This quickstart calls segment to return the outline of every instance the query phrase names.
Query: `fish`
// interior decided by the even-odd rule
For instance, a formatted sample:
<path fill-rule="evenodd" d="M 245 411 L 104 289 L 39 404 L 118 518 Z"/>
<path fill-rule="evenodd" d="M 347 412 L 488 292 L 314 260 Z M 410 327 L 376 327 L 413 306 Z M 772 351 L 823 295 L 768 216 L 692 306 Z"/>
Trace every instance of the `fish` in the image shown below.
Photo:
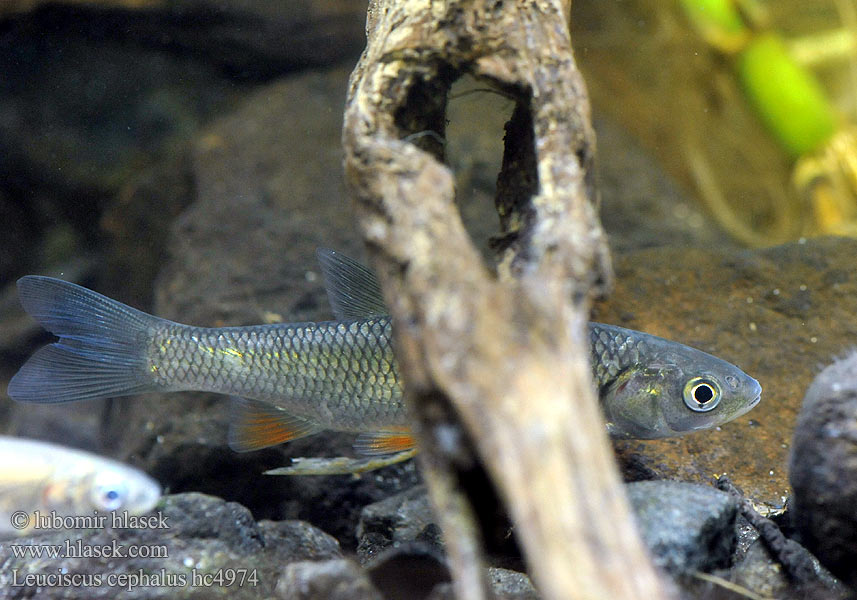
<path fill-rule="evenodd" d="M 75 528 L 82 523 L 89 526 L 109 523 L 107 515 L 118 512 L 133 516 L 142 515 L 152 510 L 162 495 L 160 485 L 144 472 L 116 461 L 92 453 L 42 441 L 0 435 L 0 538 L 21 535 L 40 529 L 63 529 L 71 523 Z"/>
<path fill-rule="evenodd" d="M 76 284 L 42 276 L 25 276 L 18 281 L 19 297 L 26 312 L 60 340 L 36 351 L 9 382 L 8 395 L 18 402 L 54 403 L 155 392 L 206 391 L 232 396 L 228 444 L 239 453 L 268 447 L 326 430 L 357 433 L 355 448 L 359 455 L 378 456 L 415 450 L 392 344 L 393 325 L 374 274 L 363 265 L 332 250 L 320 249 L 317 254 L 335 321 L 210 328 L 180 324 L 142 312 Z M 701 351 L 656 336 L 611 325 L 590 322 L 589 330 L 593 376 L 611 437 L 653 439 L 719 426 L 744 414 L 760 401 L 760 384 L 734 365 Z"/>

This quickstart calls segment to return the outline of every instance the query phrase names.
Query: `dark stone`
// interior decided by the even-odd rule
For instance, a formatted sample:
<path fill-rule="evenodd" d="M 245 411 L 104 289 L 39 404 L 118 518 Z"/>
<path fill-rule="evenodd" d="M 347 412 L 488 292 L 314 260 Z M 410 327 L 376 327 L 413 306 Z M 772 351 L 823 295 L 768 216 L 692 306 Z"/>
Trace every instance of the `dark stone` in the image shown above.
<path fill-rule="evenodd" d="M 274 521 L 264 520 L 257 523 L 267 550 L 277 555 L 275 559 L 284 564 L 295 561 L 315 561 L 341 557 L 342 553 L 339 544 L 335 538 L 304 521 Z"/>
<path fill-rule="evenodd" d="M 372 583 L 383 595 L 386 600 L 423 600 L 429 596 L 437 584 L 450 581 L 451 577 L 444 554 L 438 547 L 423 542 L 415 541 L 397 543 L 380 552 L 364 564 L 365 568 Z"/>
<path fill-rule="evenodd" d="M 283 600 L 384 600 L 383 596 L 374 588 L 360 568 L 350 560 L 342 559 L 334 559 L 320 562 L 298 562 L 287 565 L 282 574 L 276 589 L 276 598 Z"/>
<path fill-rule="evenodd" d="M 735 522 L 738 504 L 727 494 L 707 486 L 670 481 L 644 481 L 626 485 L 626 490 L 644 541 L 648 546 L 658 566 L 675 575 L 696 571 L 707 571 L 728 564 L 735 542 Z"/>
<path fill-rule="evenodd" d="M 806 394 L 796 425 L 789 468 L 789 478 L 794 492 L 792 498 L 793 522 L 803 543 L 836 575 L 853 587 L 857 587 L 857 496 L 857 353 L 852 353 L 824 369 L 815 379 Z"/>
<path fill-rule="evenodd" d="M 785 600 L 844 600 L 851 597 L 849 591 L 813 558 L 811 558 L 817 580 L 810 585 L 804 586 L 795 586 L 785 574 L 782 567 L 772 556 L 760 539 L 749 545 L 744 554 L 730 571 L 717 573 L 730 581 L 744 587 L 763 597 L 774 598 Z"/>
<path fill-rule="evenodd" d="M 362 511 L 357 529 L 357 553 L 361 563 L 365 564 L 384 550 L 394 545 L 421 539 L 424 543 L 437 544 L 436 548 L 441 552 L 443 548 L 441 536 L 429 536 L 424 533 L 431 527 L 438 531 L 424 485 L 418 485 L 401 493 L 364 507 Z"/>
<path fill-rule="evenodd" d="M 516 571 L 491 566 L 488 570 L 488 578 L 494 600 L 539 600 L 540 596 L 527 575 Z M 427 600 L 455 600 L 452 584 L 438 584 Z"/>
<path fill-rule="evenodd" d="M 501 568 L 488 568 L 489 579 L 493 592 L 498 600 L 537 600 L 540 596 L 527 575 L 519 572 Z"/>

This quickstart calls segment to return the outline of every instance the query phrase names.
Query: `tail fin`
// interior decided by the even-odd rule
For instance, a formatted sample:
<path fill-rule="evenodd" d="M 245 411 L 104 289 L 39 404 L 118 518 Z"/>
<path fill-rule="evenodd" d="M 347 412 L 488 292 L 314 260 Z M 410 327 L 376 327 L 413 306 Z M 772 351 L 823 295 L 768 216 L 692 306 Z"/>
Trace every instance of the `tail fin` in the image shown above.
<path fill-rule="evenodd" d="M 60 338 L 57 342 L 41 348 L 27 361 L 9 383 L 8 395 L 17 401 L 28 402 L 53 403 L 120 396 L 151 391 L 154 385 L 145 368 L 144 345 L 147 331 L 162 320 L 75 284 L 48 277 L 26 275 L 17 282 L 20 300 L 25 310 L 45 328 Z"/>

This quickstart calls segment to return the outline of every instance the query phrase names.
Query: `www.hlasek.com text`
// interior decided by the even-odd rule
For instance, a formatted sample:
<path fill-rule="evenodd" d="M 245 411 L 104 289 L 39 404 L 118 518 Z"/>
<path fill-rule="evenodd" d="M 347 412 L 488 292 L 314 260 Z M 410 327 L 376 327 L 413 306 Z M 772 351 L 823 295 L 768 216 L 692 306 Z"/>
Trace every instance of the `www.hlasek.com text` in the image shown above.
<path fill-rule="evenodd" d="M 59 544 L 8 544 L 14 557 L 32 559 L 47 558 L 169 558 L 168 546 L 161 544 L 123 544 L 114 539 L 105 544 L 96 544 L 79 539 L 73 540 L 67 539 Z"/>

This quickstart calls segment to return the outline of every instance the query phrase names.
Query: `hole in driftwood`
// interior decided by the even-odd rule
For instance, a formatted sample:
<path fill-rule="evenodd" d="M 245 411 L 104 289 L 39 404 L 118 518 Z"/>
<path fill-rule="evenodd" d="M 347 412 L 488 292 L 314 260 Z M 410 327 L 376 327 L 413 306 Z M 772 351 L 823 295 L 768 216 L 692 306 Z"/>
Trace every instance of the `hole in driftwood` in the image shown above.
<path fill-rule="evenodd" d="M 450 90 L 447 109 L 446 161 L 455 174 L 456 188 L 456 200 L 463 222 L 473 242 L 486 258 L 493 262 L 489 240 L 498 233 L 498 217 L 493 207 L 496 194 L 497 177 L 502 165 L 504 128 L 512 113 L 515 103 L 513 97 L 483 81 L 466 74 L 454 82 Z"/>
<path fill-rule="evenodd" d="M 473 242 L 487 259 L 492 255 L 491 249 L 503 249 L 516 238 L 521 227 L 527 222 L 529 204 L 538 187 L 533 131 L 528 96 L 517 90 L 502 89 L 491 82 L 465 74 L 461 76 L 447 65 L 441 64 L 421 78 L 416 78 L 407 91 L 403 105 L 395 112 L 395 121 L 403 139 L 428 152 L 450 167 L 456 177 L 456 200 L 461 218 Z M 492 198 L 497 212 L 489 209 Z M 497 226 L 497 213 L 499 217 L 499 233 Z"/>
<path fill-rule="evenodd" d="M 405 100 L 394 113 L 395 123 L 401 133 L 401 138 L 406 139 L 423 150 L 430 153 L 441 162 L 445 159 L 444 140 L 446 128 L 446 100 L 448 91 L 457 74 L 450 66 L 440 63 L 432 68 L 426 69 L 424 74 L 414 76 L 407 91 Z"/>
<path fill-rule="evenodd" d="M 501 224 L 501 234 L 492 239 L 492 245 L 497 251 L 501 251 L 516 241 L 532 219 L 532 198 L 539 192 L 539 185 L 531 107 L 528 96 L 525 100 L 519 100 L 505 128 L 505 149 L 500 173 L 497 180 L 497 191 L 495 201 Z"/>

